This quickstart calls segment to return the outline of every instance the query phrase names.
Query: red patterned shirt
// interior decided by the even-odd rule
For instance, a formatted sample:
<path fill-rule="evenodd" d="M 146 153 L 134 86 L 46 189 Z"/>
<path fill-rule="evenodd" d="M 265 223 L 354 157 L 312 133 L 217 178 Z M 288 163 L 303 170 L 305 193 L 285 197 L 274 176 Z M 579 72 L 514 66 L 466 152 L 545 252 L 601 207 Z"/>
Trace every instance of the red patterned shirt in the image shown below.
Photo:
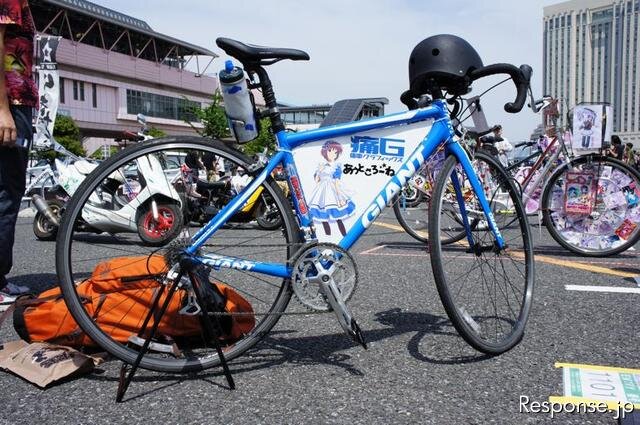
<path fill-rule="evenodd" d="M 4 67 L 9 103 L 14 105 L 37 106 L 38 102 L 38 91 L 32 73 L 35 27 L 27 0 L 0 0 L 0 25 L 6 25 L 4 40 L 5 51 L 4 60 Z"/>

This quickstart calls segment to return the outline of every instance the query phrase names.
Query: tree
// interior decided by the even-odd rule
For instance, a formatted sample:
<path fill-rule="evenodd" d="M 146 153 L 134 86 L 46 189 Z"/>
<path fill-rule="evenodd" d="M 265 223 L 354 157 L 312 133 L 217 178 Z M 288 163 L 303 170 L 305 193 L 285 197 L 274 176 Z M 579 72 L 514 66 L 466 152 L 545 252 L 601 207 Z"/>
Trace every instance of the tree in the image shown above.
<path fill-rule="evenodd" d="M 188 124 L 197 132 L 202 136 L 219 139 L 228 138 L 230 135 L 227 118 L 224 109 L 221 105 L 222 101 L 222 96 L 219 90 L 216 90 L 213 96 L 211 104 L 204 108 L 194 108 L 192 111 L 196 118 L 201 121 L 204 127 L 203 129 L 196 128 L 191 122 L 187 121 Z"/>
<path fill-rule="evenodd" d="M 58 115 L 55 121 L 53 135 L 56 141 L 72 153 L 79 156 L 84 156 L 86 153 L 82 145 L 80 133 L 79 129 L 74 120 L 69 116 Z M 52 150 L 41 152 L 37 156 L 51 160 L 61 155 Z"/>
<path fill-rule="evenodd" d="M 261 153 L 266 149 L 268 154 L 272 154 L 275 150 L 276 146 L 276 140 L 271 129 L 271 123 L 269 118 L 263 118 L 260 122 L 260 131 L 257 138 L 247 143 L 243 144 L 240 148 L 245 154 L 250 155 Z"/>
<path fill-rule="evenodd" d="M 211 104 L 205 108 L 194 108 L 192 112 L 202 123 L 205 128 L 197 129 L 192 123 L 187 121 L 190 126 L 202 136 L 223 139 L 231 137 L 230 131 L 228 127 L 228 121 L 224 109 L 221 105 L 222 101 L 222 96 L 220 92 L 216 91 L 213 97 Z M 247 143 L 240 145 L 240 150 L 249 155 L 260 153 L 266 148 L 268 153 L 275 152 L 276 140 L 271 130 L 270 118 L 263 118 L 260 122 L 260 131 L 257 138 Z"/>
<path fill-rule="evenodd" d="M 168 134 L 162 130 L 152 126 L 152 127 L 149 128 L 148 133 L 152 138 L 159 138 L 164 137 Z"/>
<path fill-rule="evenodd" d="M 85 151 L 81 142 L 81 138 L 79 129 L 74 120 L 69 116 L 57 116 L 54 126 L 54 137 L 58 143 L 59 143 L 72 153 L 79 156 L 85 156 Z"/>

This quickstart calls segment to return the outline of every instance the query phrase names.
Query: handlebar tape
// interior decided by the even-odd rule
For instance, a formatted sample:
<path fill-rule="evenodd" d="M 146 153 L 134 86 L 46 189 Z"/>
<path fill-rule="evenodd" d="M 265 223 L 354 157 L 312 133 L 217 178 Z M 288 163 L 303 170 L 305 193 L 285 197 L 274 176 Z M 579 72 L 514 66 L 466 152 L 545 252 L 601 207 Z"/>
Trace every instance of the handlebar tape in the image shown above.
<path fill-rule="evenodd" d="M 513 81 L 517 91 L 516 98 L 513 102 L 509 102 L 504 105 L 505 112 L 516 113 L 520 111 L 524 105 L 532 73 L 532 69 L 529 65 L 523 64 L 518 68 L 513 65 L 504 63 L 499 63 L 486 66 L 472 71 L 469 75 L 472 81 L 491 75 L 508 74 Z"/>

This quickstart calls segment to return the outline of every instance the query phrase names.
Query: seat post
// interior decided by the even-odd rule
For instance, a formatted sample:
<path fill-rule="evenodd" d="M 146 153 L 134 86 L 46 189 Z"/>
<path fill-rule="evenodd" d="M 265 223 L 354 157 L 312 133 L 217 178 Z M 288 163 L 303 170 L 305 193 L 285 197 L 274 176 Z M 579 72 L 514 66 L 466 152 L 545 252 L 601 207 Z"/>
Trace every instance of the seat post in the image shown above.
<path fill-rule="evenodd" d="M 267 72 L 262 66 L 257 66 L 255 71 L 258 75 L 262 90 L 262 94 L 267 108 L 268 116 L 270 117 L 274 134 L 279 132 L 285 130 L 278 107 L 273 87 Z"/>

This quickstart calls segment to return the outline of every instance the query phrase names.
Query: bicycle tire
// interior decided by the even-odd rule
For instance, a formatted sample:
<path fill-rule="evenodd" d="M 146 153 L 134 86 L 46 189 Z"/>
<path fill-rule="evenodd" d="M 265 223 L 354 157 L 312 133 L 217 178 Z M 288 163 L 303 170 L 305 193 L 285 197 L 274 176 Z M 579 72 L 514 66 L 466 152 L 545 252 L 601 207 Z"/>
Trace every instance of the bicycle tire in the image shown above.
<path fill-rule="evenodd" d="M 75 276 L 72 261 L 72 252 L 78 252 L 74 243 L 94 236 L 79 235 L 74 240 L 74 224 L 82 213 L 83 206 L 98 185 L 122 166 L 143 155 L 156 154 L 161 151 L 172 152 L 182 149 L 186 152 L 196 150 L 213 153 L 218 157 L 247 168 L 252 163 L 249 158 L 219 141 L 197 137 L 168 137 L 146 141 L 128 148 L 116 154 L 103 163 L 89 176 L 83 181 L 68 206 L 62 221 L 58 236 L 56 248 L 56 267 L 59 280 L 65 300 L 72 315 L 84 332 L 98 345 L 117 358 L 131 364 L 139 354 L 137 350 L 114 340 L 104 331 L 82 306 L 82 301 L 76 290 L 75 279 L 81 276 L 80 270 Z M 230 360 L 240 355 L 253 346 L 268 333 L 277 322 L 289 303 L 292 293 L 290 279 L 272 278 L 277 279 L 271 286 L 262 284 L 273 294 L 273 301 L 264 300 L 269 310 L 262 318 L 256 317 L 256 326 L 240 340 L 225 347 L 225 358 Z M 148 352 L 143 357 L 139 367 L 155 371 L 174 373 L 195 372 L 220 365 L 220 359 L 213 349 L 206 357 L 173 358 Z M 283 220 L 283 228 L 273 232 L 274 237 L 285 238 L 284 262 L 288 261 L 293 255 L 301 241 L 299 229 L 289 203 L 274 180 L 269 177 L 263 187 L 272 198 L 281 212 Z M 230 273 L 240 273 L 241 271 L 224 268 L 217 271 L 221 276 L 223 271 Z M 251 251 L 247 244 L 236 242 L 247 252 Z M 261 246 L 263 254 L 272 255 L 273 248 L 268 252 Z M 261 238 L 269 239 L 268 234 L 261 230 Z M 130 240 L 140 242 L 136 235 L 132 233 Z M 123 245 L 129 249 L 138 248 L 138 245 Z M 248 295 L 236 288 L 238 292 L 248 298 Z M 230 284 L 216 277 L 217 281 Z M 216 235 L 222 234 L 221 229 Z M 239 276 L 244 278 L 247 273 Z"/>
<path fill-rule="evenodd" d="M 441 220 L 444 194 L 453 171 L 462 173 L 455 157 L 451 156 L 447 159 L 435 186 L 429 214 L 429 233 L 436 236 L 429 240 L 432 269 L 438 292 L 446 312 L 455 328 L 467 343 L 479 351 L 492 355 L 500 354 L 514 347 L 522 339 L 531 306 L 534 281 L 534 269 L 533 246 L 527 218 L 513 182 L 496 160 L 486 155 L 477 154 L 474 159 L 474 168 L 481 169 L 481 161 L 488 166 L 483 173 L 478 173 L 486 194 L 495 216 L 496 222 L 507 245 L 507 249 L 499 250 L 495 245 L 493 233 L 484 226 L 476 226 L 472 231 L 474 246 L 470 248 L 467 241 L 447 246 L 441 243 Z M 477 305 L 472 305 L 478 297 L 486 294 L 498 296 L 498 292 L 505 298 L 507 306 L 498 311 L 497 298 L 490 301 L 494 311 L 486 311 L 487 302 Z M 513 285 L 510 279 L 512 273 L 516 279 L 522 278 L 521 289 Z M 513 203 L 513 212 L 500 210 L 502 203 Z M 511 292 L 514 296 L 513 306 L 519 306 L 515 312 L 508 298 Z M 495 329 L 495 339 L 482 334 Z M 489 268 L 493 263 L 498 269 L 484 271 L 485 263 Z M 497 188 L 487 190 L 490 181 Z M 469 261 L 473 261 L 473 266 L 466 267 Z M 508 197 L 505 201 L 503 190 Z M 505 331 L 507 323 L 510 327 Z"/>
<path fill-rule="evenodd" d="M 628 249 L 640 241 L 640 223 L 635 222 L 636 227 L 625 241 L 615 245 L 615 242 L 624 240 L 616 235 L 616 229 L 611 226 L 611 232 L 607 232 L 607 235 L 587 236 L 581 231 L 572 232 L 566 230 L 567 214 L 558 212 L 558 207 L 554 201 L 554 191 L 557 197 L 560 191 L 564 200 L 566 193 L 563 177 L 567 171 L 572 170 L 580 171 L 585 169 L 598 171 L 597 181 L 612 181 L 603 175 L 606 167 L 611 167 L 610 173 L 619 170 L 635 183 L 635 188 L 640 188 L 640 173 L 619 160 L 598 154 L 590 154 L 577 157 L 555 170 L 549 179 L 542 196 L 542 206 L 544 223 L 550 234 L 557 243 L 566 249 L 581 256 L 594 257 L 605 257 L 620 253 Z M 585 218 L 595 224 L 605 218 L 605 214 L 611 209 L 606 204 L 605 200 L 596 195 L 595 202 L 591 213 Z M 622 205 L 612 209 L 625 214 L 618 225 L 627 219 L 627 214 L 634 209 L 628 205 L 622 212 Z M 631 184 L 630 182 L 625 186 L 618 186 L 613 183 L 615 190 L 623 194 L 623 188 Z M 565 222 L 564 233 L 560 229 L 563 220 Z M 597 230 L 602 229 L 602 226 L 596 224 Z M 568 239 L 572 236 L 575 243 Z M 599 244 L 596 249 L 594 241 Z M 606 246 L 612 241 L 611 247 Z M 591 246 L 584 246 L 584 244 L 591 244 Z M 635 207 L 640 210 L 640 205 Z M 614 192 L 607 192 L 608 195 Z"/>

